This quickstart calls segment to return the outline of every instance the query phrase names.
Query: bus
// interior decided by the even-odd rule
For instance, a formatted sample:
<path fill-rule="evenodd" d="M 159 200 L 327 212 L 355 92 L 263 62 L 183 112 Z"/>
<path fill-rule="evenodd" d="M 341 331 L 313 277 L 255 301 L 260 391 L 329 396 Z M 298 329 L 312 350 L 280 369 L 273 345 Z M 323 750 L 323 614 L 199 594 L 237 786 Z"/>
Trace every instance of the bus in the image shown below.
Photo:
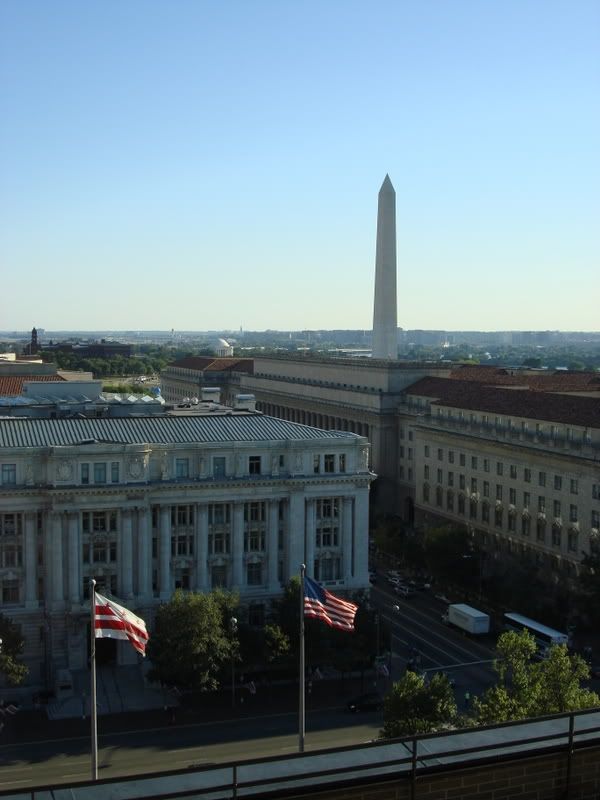
<path fill-rule="evenodd" d="M 510 630 L 518 632 L 525 629 L 535 638 L 538 648 L 538 653 L 543 658 L 547 658 L 551 645 L 569 645 L 569 635 L 560 632 L 526 617 L 517 613 L 504 613 L 504 626 L 506 630 Z"/>

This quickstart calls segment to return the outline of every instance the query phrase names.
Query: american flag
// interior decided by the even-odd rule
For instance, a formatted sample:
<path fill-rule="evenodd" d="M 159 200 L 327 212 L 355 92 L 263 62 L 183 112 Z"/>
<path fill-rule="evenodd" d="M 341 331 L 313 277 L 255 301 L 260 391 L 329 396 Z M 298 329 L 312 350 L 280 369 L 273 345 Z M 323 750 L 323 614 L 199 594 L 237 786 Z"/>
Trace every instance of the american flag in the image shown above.
<path fill-rule="evenodd" d="M 110 638 L 128 640 L 137 651 L 144 657 L 147 642 L 149 637 L 146 628 L 145 622 L 127 609 L 98 593 L 95 593 L 96 602 L 95 609 L 95 638 Z"/>
<path fill-rule="evenodd" d="M 304 617 L 321 619 L 330 626 L 346 631 L 354 631 L 354 621 L 358 606 L 334 595 L 309 578 L 305 576 L 304 581 Z"/>

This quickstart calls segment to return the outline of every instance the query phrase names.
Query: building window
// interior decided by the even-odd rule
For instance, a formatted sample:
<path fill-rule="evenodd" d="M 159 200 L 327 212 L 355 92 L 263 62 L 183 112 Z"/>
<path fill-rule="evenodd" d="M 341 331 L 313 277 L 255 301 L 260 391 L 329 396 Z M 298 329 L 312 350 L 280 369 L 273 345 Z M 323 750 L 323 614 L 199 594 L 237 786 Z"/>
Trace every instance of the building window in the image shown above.
<path fill-rule="evenodd" d="M 453 487 L 454 485 L 454 473 L 452 472 L 448 472 L 448 486 Z"/>
<path fill-rule="evenodd" d="M 438 448 L 437 452 L 437 456 L 438 460 L 442 461 L 443 459 L 443 450 L 442 448 Z"/>
<path fill-rule="evenodd" d="M 552 545 L 560 548 L 561 546 L 562 531 L 561 526 L 553 525 L 552 530 Z"/>
<path fill-rule="evenodd" d="M 211 570 L 211 584 L 213 589 L 222 588 L 227 588 L 227 570 L 225 565 L 214 565 Z"/>
<path fill-rule="evenodd" d="M 400 458 L 404 458 L 405 453 L 404 448 L 405 447 L 401 445 L 399 448 L 399 456 Z"/>
<path fill-rule="evenodd" d="M 477 503 L 475 500 L 471 500 L 470 503 L 469 511 L 469 515 L 471 519 L 476 519 L 477 517 Z"/>
<path fill-rule="evenodd" d="M 475 478 L 471 478 L 471 493 L 477 493 L 478 490 L 477 485 L 477 479 Z"/>
<path fill-rule="evenodd" d="M 16 464 L 2 464 L 1 471 L 1 479 L 2 485 L 16 485 Z"/>
<path fill-rule="evenodd" d="M 466 486 L 466 482 L 465 475 L 460 473 L 459 478 L 459 487 L 461 490 L 465 490 Z"/>
<path fill-rule="evenodd" d="M 524 508 L 529 508 L 530 504 L 530 493 L 528 492 L 524 492 L 523 495 L 523 504 Z"/>
<path fill-rule="evenodd" d="M 4 579 L 2 582 L 2 605 L 19 604 L 19 580 L 12 580 Z"/>
<path fill-rule="evenodd" d="M 341 575 L 341 563 L 339 558 L 323 558 L 316 561 L 317 575 L 317 579 L 325 582 L 328 581 L 339 580 Z"/>
<path fill-rule="evenodd" d="M 320 472 L 320 455 L 316 454 L 313 457 L 313 473 L 315 474 L 319 474 Z"/>
<path fill-rule="evenodd" d="M 424 467 L 424 478 L 427 480 L 429 480 L 430 474 L 429 465 L 425 464 Z"/>
<path fill-rule="evenodd" d="M 524 516 L 521 520 L 521 532 L 523 536 L 530 537 L 531 520 L 528 516 Z"/>
<path fill-rule="evenodd" d="M 111 483 L 118 483 L 120 476 L 120 467 L 119 462 L 111 462 Z"/>
<path fill-rule="evenodd" d="M 558 491 L 562 490 L 562 477 L 558 475 L 554 475 L 554 489 Z"/>
<path fill-rule="evenodd" d="M 464 516 L 465 510 L 465 500 L 464 495 L 460 494 L 459 493 L 458 500 L 458 513 L 463 514 Z"/>
<path fill-rule="evenodd" d="M 429 502 L 429 486 L 426 482 L 423 485 L 423 501 L 425 502 Z"/>
<path fill-rule="evenodd" d="M 412 448 L 408 448 L 408 459 L 411 460 L 413 459 L 413 450 Z"/>
<path fill-rule="evenodd" d="M 261 456 L 254 455 L 249 457 L 249 475 L 261 475 Z"/>
<path fill-rule="evenodd" d="M 441 508 L 443 505 L 443 490 L 441 486 L 437 486 L 436 489 L 436 505 Z"/>
<path fill-rule="evenodd" d="M 538 542 L 544 542 L 546 533 L 546 524 L 544 520 L 538 520 L 536 528 L 536 538 Z"/>
<path fill-rule="evenodd" d="M 577 522 L 578 520 L 578 509 L 577 505 L 571 504 L 570 506 L 569 517 L 569 521 L 572 522 Z"/>
<path fill-rule="evenodd" d="M 175 458 L 175 474 L 177 479 L 185 479 L 189 478 L 189 458 Z"/>
<path fill-rule="evenodd" d="M 490 508 L 488 503 L 484 502 L 482 505 L 482 521 L 486 523 L 489 523 L 490 517 Z"/>
<path fill-rule="evenodd" d="M 600 512 L 595 510 L 594 509 L 591 513 L 591 527 L 596 529 L 596 530 L 600 529 Z"/>
<path fill-rule="evenodd" d="M 216 503 L 214 504 L 209 504 L 208 509 L 208 519 L 209 525 L 215 525 L 230 524 L 230 516 L 231 508 L 229 503 Z"/>
<path fill-rule="evenodd" d="M 459 465 L 461 466 L 465 466 L 466 462 L 466 458 L 464 453 L 460 453 L 459 456 Z"/>
<path fill-rule="evenodd" d="M 538 512 L 541 513 L 545 513 L 545 497 L 543 496 L 538 496 Z"/>
<path fill-rule="evenodd" d="M 538 477 L 538 482 L 540 487 L 545 487 L 546 485 L 546 473 L 540 471 Z"/>
<path fill-rule="evenodd" d="M 502 501 L 503 492 L 503 488 L 502 485 L 498 484 L 496 486 L 496 500 L 498 501 Z"/>
<path fill-rule="evenodd" d="M 413 481 L 413 471 L 412 467 L 409 467 L 408 470 L 408 481 L 411 482 Z"/>
<path fill-rule="evenodd" d="M 471 467 L 473 470 L 477 470 L 478 468 L 478 459 L 476 456 L 472 456 L 471 459 Z"/>
<path fill-rule="evenodd" d="M 339 457 L 339 472 L 341 473 L 345 473 L 346 471 L 346 455 L 344 454 L 340 454 Z"/>
<path fill-rule="evenodd" d="M 502 476 L 503 474 L 503 463 L 501 462 L 497 462 L 496 467 L 496 471 L 498 476 Z"/>
<path fill-rule="evenodd" d="M 600 484 L 593 484 L 592 487 L 592 498 L 598 500 L 596 499 L 600 499 Z"/>
<path fill-rule="evenodd" d="M 495 510 L 495 515 L 494 523 L 496 527 L 500 527 L 501 528 L 503 524 L 503 509 L 500 507 L 496 507 Z"/>
<path fill-rule="evenodd" d="M 171 525 L 173 528 L 178 527 L 192 527 L 194 524 L 194 512 L 195 510 L 194 505 L 175 505 L 171 507 Z"/>
<path fill-rule="evenodd" d="M 510 478 L 514 480 L 518 479 L 517 478 L 517 466 L 515 465 L 510 465 Z"/>
<path fill-rule="evenodd" d="M 213 457 L 213 476 L 215 479 L 222 478 L 226 476 L 226 457 Z"/>
<path fill-rule="evenodd" d="M 455 455 L 454 456 L 454 451 L 450 450 L 448 452 L 448 459 L 449 463 L 454 463 Z"/>
<path fill-rule="evenodd" d="M 489 459 L 485 458 L 483 462 L 484 472 L 489 473 L 490 471 L 490 463 Z"/>
<path fill-rule="evenodd" d="M 490 485 L 488 481 L 484 481 L 483 484 L 483 496 L 487 498 L 490 496 Z"/>
<path fill-rule="evenodd" d="M 413 441 L 413 432 L 414 431 L 410 430 L 408 432 L 408 437 L 409 441 Z"/>
<path fill-rule="evenodd" d="M 429 458 L 430 453 L 430 449 L 429 445 L 424 445 L 424 456 L 427 458 Z"/>
<path fill-rule="evenodd" d="M 514 515 L 515 514 L 509 514 L 508 519 L 508 530 L 512 532 L 516 532 L 516 519 Z"/>
<path fill-rule="evenodd" d="M 247 563 L 247 586 L 260 586 L 262 583 L 262 565 L 259 561 L 259 563 Z"/>
<path fill-rule="evenodd" d="M 443 482 L 443 471 L 442 469 L 438 469 L 437 472 L 437 483 L 442 484 Z"/>
<path fill-rule="evenodd" d="M 509 503 L 513 505 L 516 505 L 516 489 L 512 488 L 509 488 Z"/>
<path fill-rule="evenodd" d="M 530 483 L 531 481 L 531 469 L 529 468 L 524 468 L 524 477 L 523 475 L 524 482 Z"/>
<path fill-rule="evenodd" d="M 209 554 L 226 554 L 230 552 L 230 536 L 228 532 L 223 530 L 214 530 L 209 532 L 208 541 Z"/>
<path fill-rule="evenodd" d="M 335 473 L 335 456 L 332 454 L 324 454 L 324 473 Z"/>
<path fill-rule="evenodd" d="M 561 515 L 561 502 L 557 500 L 554 500 L 553 505 L 553 514 L 555 518 L 559 518 Z"/>
<path fill-rule="evenodd" d="M 94 463 L 94 484 L 102 484 L 106 483 L 106 463 Z"/>
<path fill-rule="evenodd" d="M 578 480 L 576 479 L 571 479 L 570 482 L 570 490 L 571 494 L 573 494 L 577 495 L 578 493 Z"/>
<path fill-rule="evenodd" d="M 447 510 L 452 511 L 454 510 L 454 493 L 450 490 L 448 490 L 446 496 Z"/>
<path fill-rule="evenodd" d="M 89 484 L 89 463 L 84 463 L 80 465 L 81 473 L 81 484 Z"/>

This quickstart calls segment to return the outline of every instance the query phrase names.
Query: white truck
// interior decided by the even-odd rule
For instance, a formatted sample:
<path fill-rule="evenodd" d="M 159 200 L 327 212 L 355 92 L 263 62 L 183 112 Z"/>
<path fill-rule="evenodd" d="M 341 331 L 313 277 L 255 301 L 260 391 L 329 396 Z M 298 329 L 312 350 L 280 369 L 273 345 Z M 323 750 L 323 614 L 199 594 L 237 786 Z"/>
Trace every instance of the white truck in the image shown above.
<path fill-rule="evenodd" d="M 450 604 L 442 619 L 445 623 L 453 625 L 470 634 L 477 635 L 488 633 L 490 628 L 490 619 L 488 615 L 466 604 Z"/>

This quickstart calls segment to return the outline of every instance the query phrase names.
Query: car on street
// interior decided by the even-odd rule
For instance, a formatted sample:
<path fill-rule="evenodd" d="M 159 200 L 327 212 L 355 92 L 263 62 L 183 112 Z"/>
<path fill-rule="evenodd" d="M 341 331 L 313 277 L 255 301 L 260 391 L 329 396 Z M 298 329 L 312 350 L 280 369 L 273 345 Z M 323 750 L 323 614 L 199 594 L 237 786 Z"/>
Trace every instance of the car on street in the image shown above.
<path fill-rule="evenodd" d="M 383 709 L 383 697 L 377 693 L 366 693 L 353 698 L 347 702 L 346 706 L 347 710 L 353 713 L 368 711 L 377 711 Z"/>
<path fill-rule="evenodd" d="M 395 593 L 402 598 L 407 599 L 415 594 L 415 590 L 409 586 L 403 584 L 399 584 L 394 587 Z"/>

